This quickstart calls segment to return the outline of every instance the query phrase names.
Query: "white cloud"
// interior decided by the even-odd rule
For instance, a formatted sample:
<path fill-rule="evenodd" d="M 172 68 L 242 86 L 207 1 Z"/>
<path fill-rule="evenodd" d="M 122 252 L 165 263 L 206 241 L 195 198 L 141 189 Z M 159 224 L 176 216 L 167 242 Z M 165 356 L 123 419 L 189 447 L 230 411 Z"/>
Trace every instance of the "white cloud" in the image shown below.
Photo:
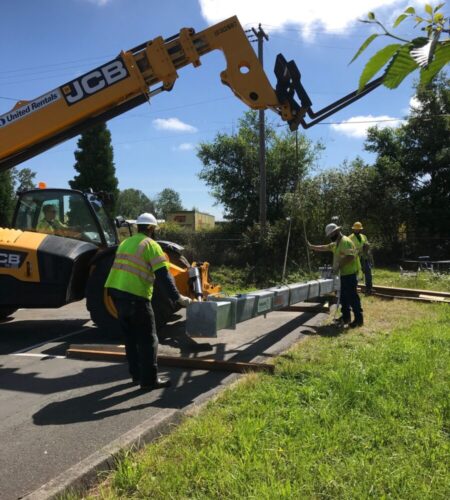
<path fill-rule="evenodd" d="M 367 17 L 368 12 L 373 11 L 380 17 L 382 10 L 389 17 L 393 9 L 403 10 L 412 3 L 417 4 L 424 4 L 428 0 L 348 0 L 341 2 L 334 0 L 323 0 L 319 2 L 310 2 L 295 0 L 279 0 L 275 2 L 270 2 L 266 0 L 199 0 L 202 15 L 208 23 L 215 23 L 237 14 L 242 25 L 252 25 L 256 27 L 258 23 L 265 25 L 269 31 L 277 30 L 281 31 L 288 26 L 298 26 L 302 31 L 302 37 L 311 37 L 311 31 L 318 27 L 328 32 L 342 32 L 360 19 Z"/>
<path fill-rule="evenodd" d="M 157 130 L 162 130 L 178 132 L 183 132 L 194 133 L 199 130 L 195 127 L 183 122 L 177 118 L 168 118 L 166 119 L 162 118 L 158 118 L 152 121 L 154 126 Z"/>
<path fill-rule="evenodd" d="M 355 138 L 362 138 L 366 137 L 368 128 L 375 126 L 381 128 L 392 127 L 396 127 L 403 123 L 401 119 L 391 117 L 387 115 L 374 116 L 372 115 L 368 115 L 364 116 L 356 116 L 344 121 L 339 124 L 332 124 L 330 128 L 344 135 Z"/>
<path fill-rule="evenodd" d="M 194 150 L 195 146 L 194 144 L 190 143 L 180 143 L 176 148 L 176 150 L 181 151 L 189 151 Z"/>

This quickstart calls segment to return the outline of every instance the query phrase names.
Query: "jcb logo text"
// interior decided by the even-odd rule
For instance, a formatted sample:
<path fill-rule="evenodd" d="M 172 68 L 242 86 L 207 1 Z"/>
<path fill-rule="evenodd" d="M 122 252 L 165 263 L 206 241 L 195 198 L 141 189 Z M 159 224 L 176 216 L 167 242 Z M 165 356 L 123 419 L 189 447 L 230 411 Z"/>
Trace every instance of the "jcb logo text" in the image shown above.
<path fill-rule="evenodd" d="M 16 253 L 5 251 L 0 251 L 0 268 L 19 268 L 23 262 L 25 258 L 26 254 L 22 252 Z"/>
<path fill-rule="evenodd" d="M 128 71 L 121 59 L 116 59 L 60 87 L 68 105 L 73 105 L 81 100 L 94 94 L 105 88 L 122 80 L 128 76 Z"/>

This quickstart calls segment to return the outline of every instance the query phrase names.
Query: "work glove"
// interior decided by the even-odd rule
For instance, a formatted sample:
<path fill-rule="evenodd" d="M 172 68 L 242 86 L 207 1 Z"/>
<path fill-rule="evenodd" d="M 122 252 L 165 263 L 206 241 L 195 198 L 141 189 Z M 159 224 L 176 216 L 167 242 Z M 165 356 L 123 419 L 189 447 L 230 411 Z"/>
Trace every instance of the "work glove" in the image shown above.
<path fill-rule="evenodd" d="M 180 296 L 177 301 L 180 306 L 182 307 L 186 307 L 194 301 L 191 298 L 184 296 L 180 294 Z"/>

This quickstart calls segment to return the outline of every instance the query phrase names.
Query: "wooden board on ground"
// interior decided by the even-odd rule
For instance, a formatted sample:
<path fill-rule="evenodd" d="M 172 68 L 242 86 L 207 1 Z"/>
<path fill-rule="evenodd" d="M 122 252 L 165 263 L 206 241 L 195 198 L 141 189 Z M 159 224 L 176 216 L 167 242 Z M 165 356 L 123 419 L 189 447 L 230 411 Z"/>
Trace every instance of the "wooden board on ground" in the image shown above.
<path fill-rule="evenodd" d="M 158 364 L 162 366 L 169 366 L 173 367 L 206 370 L 224 371 L 240 373 L 253 372 L 257 371 L 260 372 L 274 373 L 274 365 L 262 363 L 230 361 L 226 360 L 218 360 L 211 358 L 192 358 L 158 355 Z M 122 362 L 126 361 L 124 346 L 104 345 L 71 345 L 66 352 L 66 357 L 71 358 L 104 361 Z"/>

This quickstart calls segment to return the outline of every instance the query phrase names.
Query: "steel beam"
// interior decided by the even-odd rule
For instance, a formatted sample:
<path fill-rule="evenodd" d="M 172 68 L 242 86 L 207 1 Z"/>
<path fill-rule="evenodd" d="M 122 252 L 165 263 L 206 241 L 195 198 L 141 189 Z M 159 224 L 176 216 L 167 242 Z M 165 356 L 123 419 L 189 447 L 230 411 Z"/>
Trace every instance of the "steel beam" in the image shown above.
<path fill-rule="evenodd" d="M 313 280 L 305 283 L 298 283 L 261 290 L 229 297 L 210 297 L 204 302 L 195 302 L 187 307 L 186 333 L 193 337 L 216 337 L 219 329 L 235 329 L 236 324 L 269 313 L 274 310 L 279 310 L 301 302 L 318 298 L 338 290 L 339 286 L 339 279 L 326 279 Z"/>

